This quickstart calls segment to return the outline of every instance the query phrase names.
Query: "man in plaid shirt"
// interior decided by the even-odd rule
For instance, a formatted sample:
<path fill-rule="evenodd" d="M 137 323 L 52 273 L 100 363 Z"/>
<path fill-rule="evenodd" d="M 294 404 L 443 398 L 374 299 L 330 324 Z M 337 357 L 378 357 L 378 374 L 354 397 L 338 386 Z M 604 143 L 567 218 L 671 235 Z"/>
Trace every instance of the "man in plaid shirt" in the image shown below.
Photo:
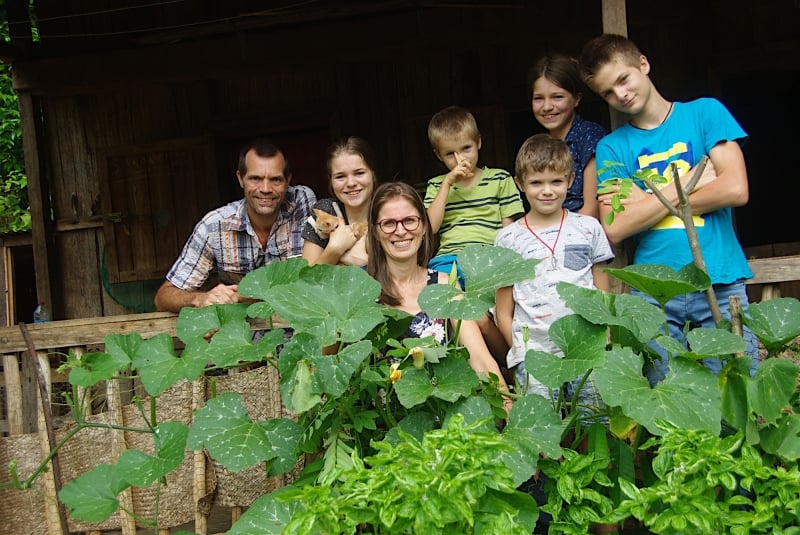
<path fill-rule="evenodd" d="M 157 310 L 177 312 L 185 306 L 200 307 L 215 304 L 235 303 L 246 300 L 237 292 L 237 284 L 246 274 L 266 264 L 301 255 L 303 244 L 301 231 L 316 201 L 315 193 L 306 186 L 290 186 L 291 170 L 288 161 L 280 149 L 266 139 L 255 139 L 240 150 L 237 178 L 244 193 L 244 198 L 209 212 L 197 225 L 155 296 Z M 218 283 L 209 289 L 207 284 L 213 274 Z"/>

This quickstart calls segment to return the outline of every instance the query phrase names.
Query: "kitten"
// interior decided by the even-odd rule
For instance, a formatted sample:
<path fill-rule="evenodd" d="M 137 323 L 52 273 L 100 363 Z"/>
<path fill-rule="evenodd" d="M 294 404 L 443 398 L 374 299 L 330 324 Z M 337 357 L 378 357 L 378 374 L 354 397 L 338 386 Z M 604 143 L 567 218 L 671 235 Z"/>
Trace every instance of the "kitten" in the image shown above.
<path fill-rule="evenodd" d="M 343 224 L 343 219 L 327 212 L 314 208 L 313 210 L 316 216 L 315 227 L 316 225 L 317 234 L 322 238 L 329 238 L 330 234 L 341 224 Z"/>
<path fill-rule="evenodd" d="M 344 222 L 343 218 L 337 216 L 315 208 L 313 210 L 316 216 L 315 224 L 318 235 L 322 238 L 329 238 L 330 234 Z M 367 228 L 367 221 L 361 221 L 350 225 L 356 238 L 359 239 L 366 234 Z"/>

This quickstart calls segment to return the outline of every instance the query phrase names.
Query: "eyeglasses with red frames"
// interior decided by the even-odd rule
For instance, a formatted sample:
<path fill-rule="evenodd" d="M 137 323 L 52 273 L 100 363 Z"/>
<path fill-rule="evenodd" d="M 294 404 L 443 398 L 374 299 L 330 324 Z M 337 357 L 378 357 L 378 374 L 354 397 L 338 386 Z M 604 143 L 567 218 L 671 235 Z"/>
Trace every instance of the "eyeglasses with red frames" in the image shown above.
<path fill-rule="evenodd" d="M 386 234 L 392 234 L 396 232 L 398 224 L 402 225 L 405 230 L 409 232 L 413 232 L 419 228 L 421 221 L 421 217 L 417 216 L 408 216 L 402 219 L 383 219 L 377 223 L 382 232 Z"/>

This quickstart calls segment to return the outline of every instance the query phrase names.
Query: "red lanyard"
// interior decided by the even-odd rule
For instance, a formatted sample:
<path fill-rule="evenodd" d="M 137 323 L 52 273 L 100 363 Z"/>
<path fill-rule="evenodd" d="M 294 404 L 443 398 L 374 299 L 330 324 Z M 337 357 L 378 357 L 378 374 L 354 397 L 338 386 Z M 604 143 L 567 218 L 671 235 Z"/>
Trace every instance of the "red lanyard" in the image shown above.
<path fill-rule="evenodd" d="M 532 230 L 527 221 L 527 217 L 523 216 L 524 223 L 527 228 L 535 238 L 541 242 L 551 253 L 552 257 L 551 263 L 554 270 L 557 266 L 555 252 L 558 240 L 559 239 L 566 213 L 566 210 L 562 208 L 562 214 L 561 219 L 555 240 L 551 248 L 538 234 Z"/>

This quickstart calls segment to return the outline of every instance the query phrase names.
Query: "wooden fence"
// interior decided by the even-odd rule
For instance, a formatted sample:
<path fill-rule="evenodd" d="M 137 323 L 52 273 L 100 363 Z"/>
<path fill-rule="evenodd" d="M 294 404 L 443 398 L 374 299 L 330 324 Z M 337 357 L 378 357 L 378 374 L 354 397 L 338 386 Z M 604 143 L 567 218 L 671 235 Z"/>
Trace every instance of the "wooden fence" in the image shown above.
<path fill-rule="evenodd" d="M 68 421 L 66 410 L 55 394 L 68 378 L 56 370 L 66 353 L 81 355 L 91 351 L 103 350 L 105 335 L 138 332 L 144 339 L 164 332 L 176 336 L 176 315 L 166 312 L 72 320 L 0 328 L 0 355 L 2 359 L 5 411 L 0 449 L 1 470 L 6 471 L 9 461 L 20 456 L 31 458 L 19 463 L 21 480 L 50 452 L 58 437 L 61 420 Z M 107 429 L 99 440 L 72 448 L 75 452 L 64 451 L 55 457 L 31 494 L 22 499 L 26 506 L 35 505 L 32 510 L 17 503 L 23 493 L 14 489 L 0 489 L 0 526 L 14 526 L 13 534 L 60 535 L 80 531 L 94 535 L 110 530 L 132 535 L 137 534 L 137 524 L 130 515 L 120 514 L 96 527 L 67 518 L 66 512 L 55 498 L 61 485 L 75 476 L 74 465 L 85 463 L 85 459 L 76 462 L 69 453 L 91 458 L 89 463 L 114 462 L 127 448 L 134 448 L 138 435 Z M 194 532 L 204 535 L 208 533 L 209 495 L 216 496 L 216 503 L 229 507 L 232 521 L 258 496 L 291 480 L 292 475 L 267 478 L 262 465 L 234 475 L 208 459 L 201 450 L 186 458 L 183 472 L 177 470 L 179 482 L 168 482 L 178 494 L 172 501 L 178 505 L 170 512 L 170 500 L 162 494 L 159 510 L 159 535 L 170 533 L 170 528 L 194 521 Z M 252 417 L 258 420 L 288 415 L 281 406 L 277 371 L 270 366 L 221 378 L 218 392 L 228 389 L 242 392 Z M 102 398 L 105 402 L 94 410 L 104 423 L 127 425 L 140 415 L 130 403 L 132 394 L 144 399 L 147 395 L 132 381 L 106 381 L 105 390 L 86 397 L 84 414 L 93 414 L 92 399 Z M 180 412 L 166 417 L 191 424 L 192 414 L 204 405 L 207 395 L 205 377 L 176 387 L 173 397 L 159 396 L 159 420 L 162 410 Z M 121 506 L 145 518 L 153 511 L 150 503 L 143 505 L 152 495 L 129 488 L 119 496 Z M 0 481 L 10 481 L 9 473 L 3 473 Z M 194 499 L 187 499 L 186 492 L 191 492 Z M 285 326 L 276 320 L 273 327 Z M 42 411 L 41 397 L 47 400 Z M 213 482 L 214 488 L 207 488 L 207 482 Z"/>
<path fill-rule="evenodd" d="M 71 352 L 80 355 L 89 351 L 102 350 L 105 335 L 138 332 L 144 339 L 162 333 L 176 334 L 176 315 L 167 313 L 151 313 L 133 315 L 82 319 L 27 325 L 24 330 L 17 326 L 0 328 L 0 356 L 2 360 L 5 413 L 0 429 L 7 438 L 36 434 L 39 450 L 35 455 L 37 459 L 45 458 L 54 441 L 53 422 L 59 420 L 58 406 L 53 401 L 54 385 L 66 382 L 66 377 L 58 373 L 59 356 Z M 800 280 L 800 255 L 749 260 L 755 276 L 748 281 L 749 288 L 762 288 L 759 301 L 780 297 L 780 284 Z M 67 534 L 71 529 L 65 514 L 55 497 L 61 482 L 57 455 L 45 475 L 40 488 L 45 497 L 40 503 L 42 510 L 25 511 L 26 515 L 41 515 L 44 520 L 41 528 L 30 533 Z M 131 383 L 128 389 L 120 388 L 120 381 L 108 381 L 105 394 L 109 421 L 119 423 L 124 419 L 123 411 L 136 387 Z M 210 469 L 203 452 L 195 452 L 191 461 L 197 483 L 192 490 L 194 497 L 193 504 L 202 499 L 208 491 L 203 482 L 208 480 Z M 206 403 L 202 379 L 191 384 L 190 412 Z M 115 432 L 108 446 L 112 459 L 118 457 L 127 446 L 122 432 Z M 207 509 L 194 508 L 194 531 L 202 535 L 207 533 Z M 135 535 L 137 525 L 129 515 L 120 515 L 120 529 L 124 535 Z M 9 512 L 0 492 L 0 525 L 9 527 Z M 131 511 L 136 511 L 134 499 L 129 489 L 120 496 L 120 502 Z M 234 521 L 242 511 L 241 505 L 232 505 L 231 510 Z M 41 410 L 40 401 L 43 395 L 48 400 L 47 411 Z M 159 530 L 159 535 L 171 532 L 166 528 Z M 34 348 L 34 357 L 30 357 L 29 344 Z M 84 409 L 90 415 L 92 408 L 87 405 Z M 102 533 L 97 530 L 85 530 L 93 534 Z M 8 480 L 8 475 L 3 475 L 0 481 Z M 28 332 L 29 340 L 23 334 Z"/>

